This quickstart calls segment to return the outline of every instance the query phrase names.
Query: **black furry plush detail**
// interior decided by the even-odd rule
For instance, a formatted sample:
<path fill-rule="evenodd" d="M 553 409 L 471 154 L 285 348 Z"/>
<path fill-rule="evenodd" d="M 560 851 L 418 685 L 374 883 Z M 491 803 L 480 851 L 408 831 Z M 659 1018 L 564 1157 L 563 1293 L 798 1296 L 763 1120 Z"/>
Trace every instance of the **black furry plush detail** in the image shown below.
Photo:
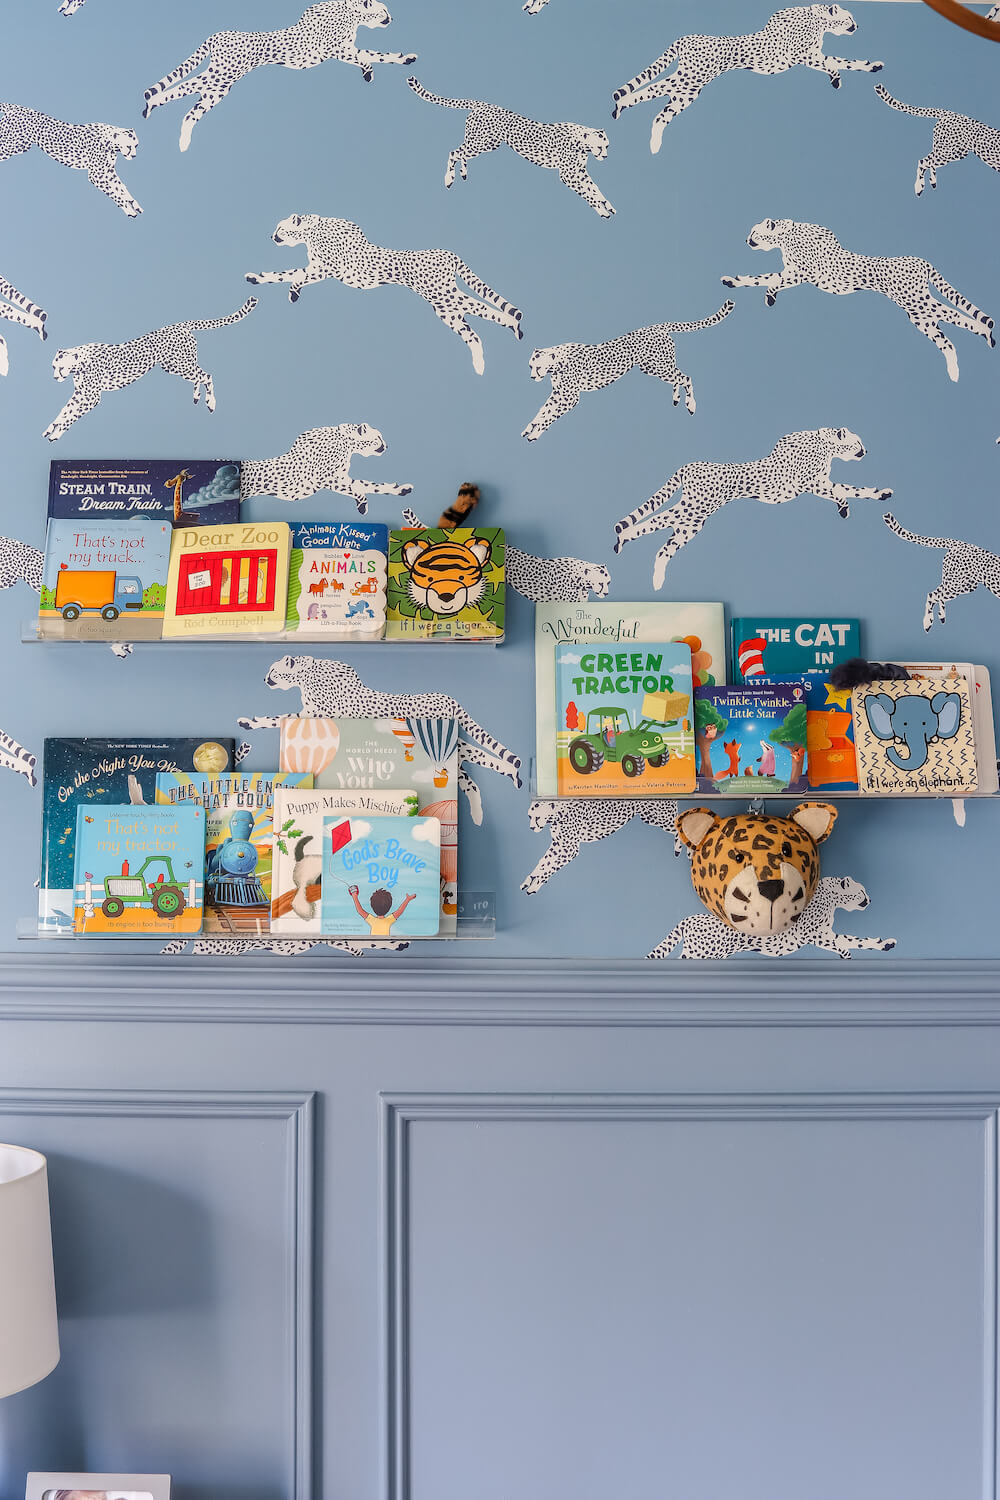
<path fill-rule="evenodd" d="M 899 681 L 908 680 L 910 676 L 908 670 L 898 664 L 870 661 L 860 657 L 850 659 L 835 666 L 830 674 L 830 684 L 837 689 L 851 689 L 878 680 Z"/>

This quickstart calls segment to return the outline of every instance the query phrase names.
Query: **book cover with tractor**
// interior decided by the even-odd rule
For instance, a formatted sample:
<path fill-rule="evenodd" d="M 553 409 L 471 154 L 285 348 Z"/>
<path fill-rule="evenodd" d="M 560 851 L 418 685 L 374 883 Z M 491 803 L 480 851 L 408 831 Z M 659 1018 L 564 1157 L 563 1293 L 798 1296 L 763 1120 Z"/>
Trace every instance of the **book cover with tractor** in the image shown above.
<path fill-rule="evenodd" d="M 73 880 L 77 806 L 92 814 L 94 808 L 113 804 L 152 805 L 156 798 L 157 779 L 160 774 L 219 776 L 233 765 L 235 741 L 231 738 L 200 735 L 154 741 L 133 739 L 50 737 L 45 739 L 42 786 L 42 826 L 38 920 L 39 930 L 46 933 L 67 932 L 72 928 Z"/>
<path fill-rule="evenodd" d="M 326 936 L 392 939 L 438 936 L 440 920 L 440 822 L 434 817 L 365 816 L 334 813 L 323 818 L 321 932 Z"/>
<path fill-rule="evenodd" d="M 165 521 L 97 517 L 48 521 L 38 616 L 40 634 L 47 638 L 134 641 L 159 639 L 163 628 L 171 528 Z"/>
<path fill-rule="evenodd" d="M 789 791 L 804 792 L 809 788 L 805 773 L 807 737 L 807 712 L 805 691 L 801 683 L 793 682 L 781 687 L 733 686 L 717 689 L 697 689 L 695 693 L 695 719 L 698 750 L 697 792 L 729 796 L 761 796 Z"/>
<path fill-rule="evenodd" d="M 292 538 L 285 629 L 289 635 L 301 640 L 379 640 L 385 633 L 388 528 L 382 524 L 344 523 L 291 523 Z"/>
<path fill-rule="evenodd" d="M 173 807 L 116 803 L 78 807 L 73 885 L 73 931 L 78 935 L 97 937 L 170 936 L 196 934 L 202 930 L 204 897 L 206 812 L 202 807 L 189 805 Z"/>
<path fill-rule="evenodd" d="M 413 528 L 392 530 L 389 535 L 386 638 L 398 640 L 443 639 L 462 641 L 503 641 L 505 624 L 505 539 L 503 530 L 489 527 Z"/>
<path fill-rule="evenodd" d="M 556 645 L 556 750 L 558 795 L 643 797 L 694 792 L 695 786 L 695 749 L 691 647 L 685 644 L 661 642 L 608 645 L 594 641 Z"/>

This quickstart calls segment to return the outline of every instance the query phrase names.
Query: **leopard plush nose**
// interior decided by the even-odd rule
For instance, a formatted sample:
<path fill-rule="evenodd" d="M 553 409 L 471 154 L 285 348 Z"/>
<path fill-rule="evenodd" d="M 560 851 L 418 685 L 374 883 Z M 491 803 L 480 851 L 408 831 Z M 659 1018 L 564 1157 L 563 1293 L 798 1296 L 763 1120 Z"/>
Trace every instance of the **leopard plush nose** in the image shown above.
<path fill-rule="evenodd" d="M 783 894 L 785 887 L 785 882 L 781 879 L 761 880 L 758 885 L 759 893 L 764 899 L 773 903 L 777 898 Z"/>

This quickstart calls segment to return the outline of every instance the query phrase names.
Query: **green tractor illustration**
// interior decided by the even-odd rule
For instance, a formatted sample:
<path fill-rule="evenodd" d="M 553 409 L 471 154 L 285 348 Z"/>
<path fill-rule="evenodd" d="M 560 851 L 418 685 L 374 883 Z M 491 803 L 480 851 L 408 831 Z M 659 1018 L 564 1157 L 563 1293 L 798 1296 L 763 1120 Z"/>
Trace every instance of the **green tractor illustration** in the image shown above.
<path fill-rule="evenodd" d="M 164 855 L 149 856 L 134 875 L 128 873 L 127 862 L 120 875 L 107 877 L 104 881 L 105 898 L 100 909 L 108 919 L 118 918 L 128 906 L 149 904 L 158 917 L 168 919 L 178 916 L 185 908 L 186 903 L 180 882 L 176 879 L 170 859 Z M 157 880 L 147 884 L 144 873 L 152 865 L 164 866 Z"/>
<path fill-rule="evenodd" d="M 568 754 L 570 765 L 579 775 L 595 774 L 606 761 L 620 764 L 623 774 L 630 778 L 641 777 L 647 765 L 657 768 L 667 763 L 670 753 L 664 730 L 684 718 L 690 710 L 690 697 L 685 693 L 655 693 L 644 696 L 642 707 L 643 716 L 633 727 L 628 710 L 612 705 L 594 708 L 587 713 L 585 728 L 569 743 Z"/>

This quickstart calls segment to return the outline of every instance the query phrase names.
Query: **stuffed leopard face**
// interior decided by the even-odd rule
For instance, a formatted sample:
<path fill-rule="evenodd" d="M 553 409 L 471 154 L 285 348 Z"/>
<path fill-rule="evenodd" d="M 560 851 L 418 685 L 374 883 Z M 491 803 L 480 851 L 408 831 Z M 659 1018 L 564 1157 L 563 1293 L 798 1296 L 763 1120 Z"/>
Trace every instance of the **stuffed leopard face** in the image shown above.
<path fill-rule="evenodd" d="M 677 817 L 677 833 L 693 852 L 691 872 L 694 889 L 706 908 L 736 931 L 765 936 L 786 930 L 802 915 L 818 884 L 820 863 L 817 845 L 827 837 L 838 814 L 833 806 L 821 803 L 800 803 L 788 817 L 742 814 L 721 818 L 705 807 L 690 808 Z"/>
<path fill-rule="evenodd" d="M 467 541 L 449 540 L 437 542 L 422 537 L 408 542 L 402 547 L 402 559 L 408 570 L 408 593 L 415 604 L 428 608 L 436 615 L 450 616 L 477 602 L 484 590 L 484 571 L 490 559 L 491 549 L 488 539 L 473 537 Z"/>

